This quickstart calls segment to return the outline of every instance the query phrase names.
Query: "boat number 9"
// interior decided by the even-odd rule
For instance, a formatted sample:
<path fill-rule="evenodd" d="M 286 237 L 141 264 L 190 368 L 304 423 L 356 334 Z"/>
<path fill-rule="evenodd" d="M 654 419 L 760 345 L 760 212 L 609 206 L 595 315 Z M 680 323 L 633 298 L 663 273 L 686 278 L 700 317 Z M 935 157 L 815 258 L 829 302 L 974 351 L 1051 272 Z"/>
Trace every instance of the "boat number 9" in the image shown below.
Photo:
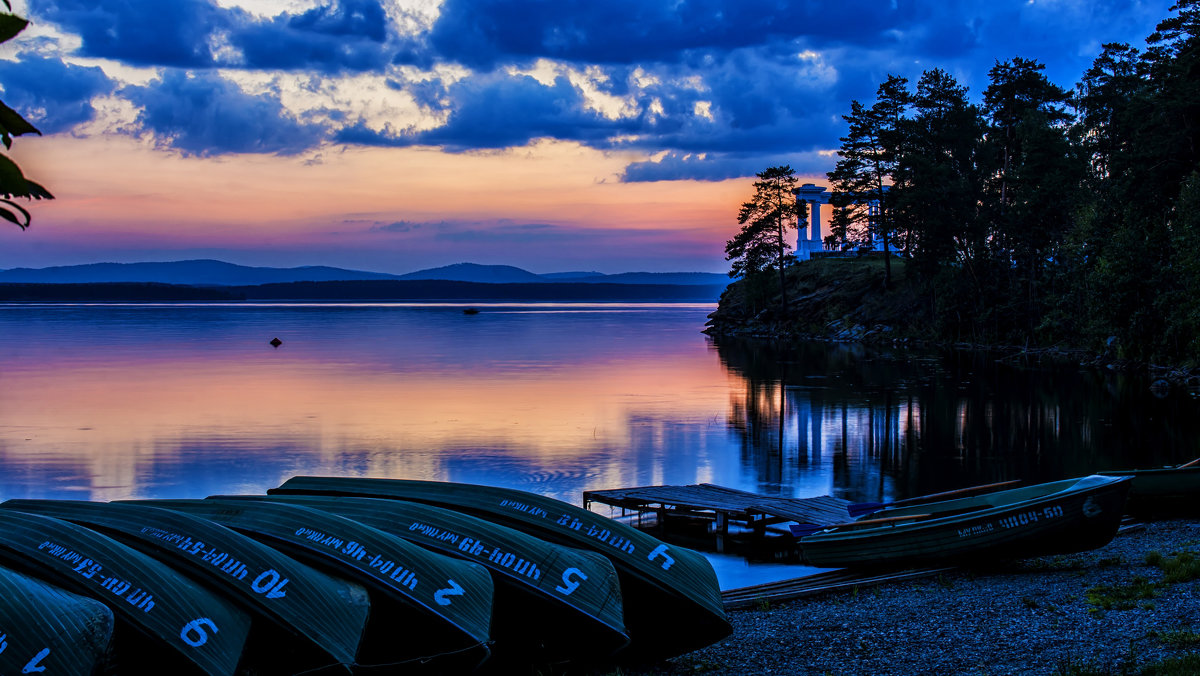
<path fill-rule="evenodd" d="M 190 646 L 195 647 L 199 647 L 205 644 L 209 637 L 208 633 L 205 629 L 206 625 L 214 634 L 219 632 L 219 630 L 213 621 L 207 618 L 198 618 L 185 625 L 180 635 L 181 639 Z"/>

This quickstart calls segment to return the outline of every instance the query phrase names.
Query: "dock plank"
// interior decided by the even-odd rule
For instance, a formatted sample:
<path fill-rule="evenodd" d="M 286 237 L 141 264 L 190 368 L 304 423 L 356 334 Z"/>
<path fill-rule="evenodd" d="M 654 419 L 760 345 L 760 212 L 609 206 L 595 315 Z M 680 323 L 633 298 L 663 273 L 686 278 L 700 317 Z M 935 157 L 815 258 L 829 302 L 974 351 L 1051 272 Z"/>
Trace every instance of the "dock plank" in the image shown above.
<path fill-rule="evenodd" d="M 716 517 L 749 523 L 763 521 L 796 521 L 824 525 L 844 522 L 848 517 L 846 509 L 850 502 L 829 496 L 803 498 L 785 498 L 763 495 L 708 483 L 691 485 L 661 485 L 587 491 L 583 494 L 584 506 L 595 503 L 642 511 L 664 511 L 713 512 Z"/>

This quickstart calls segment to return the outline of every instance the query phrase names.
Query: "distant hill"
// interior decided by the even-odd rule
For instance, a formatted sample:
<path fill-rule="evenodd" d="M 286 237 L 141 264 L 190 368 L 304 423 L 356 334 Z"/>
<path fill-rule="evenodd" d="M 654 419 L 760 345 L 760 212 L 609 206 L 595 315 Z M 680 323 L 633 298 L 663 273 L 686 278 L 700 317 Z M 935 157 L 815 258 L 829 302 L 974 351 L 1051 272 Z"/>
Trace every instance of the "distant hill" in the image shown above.
<path fill-rule="evenodd" d="M 471 263 L 459 263 L 451 265 L 419 271 L 398 276 L 402 280 L 431 280 L 492 283 L 540 283 L 549 281 L 544 277 L 513 266 L 501 265 L 483 265 Z"/>
<path fill-rule="evenodd" d="M 102 263 L 41 268 L 17 268 L 0 271 L 0 284 L 85 284 L 118 283 L 167 284 L 207 287 L 249 286 L 301 282 L 390 280 L 420 281 L 447 281 L 500 284 L 527 284 L 542 283 L 727 286 L 729 279 L 723 274 L 688 272 L 657 273 L 639 272 L 608 274 L 581 271 L 537 274 L 513 266 L 461 263 L 398 275 L 322 266 L 308 266 L 285 268 L 243 266 L 216 260 L 186 260 L 172 262 Z"/>
<path fill-rule="evenodd" d="M 175 262 L 105 263 L 51 267 L 39 269 L 23 268 L 0 270 L 0 283 L 82 284 L 87 283 L 154 283 L 199 286 L 235 286 L 302 281 L 328 281 L 382 279 L 396 279 L 396 275 L 348 270 L 323 266 L 309 266 L 289 268 L 254 267 L 237 265 L 215 260 L 187 260 Z"/>

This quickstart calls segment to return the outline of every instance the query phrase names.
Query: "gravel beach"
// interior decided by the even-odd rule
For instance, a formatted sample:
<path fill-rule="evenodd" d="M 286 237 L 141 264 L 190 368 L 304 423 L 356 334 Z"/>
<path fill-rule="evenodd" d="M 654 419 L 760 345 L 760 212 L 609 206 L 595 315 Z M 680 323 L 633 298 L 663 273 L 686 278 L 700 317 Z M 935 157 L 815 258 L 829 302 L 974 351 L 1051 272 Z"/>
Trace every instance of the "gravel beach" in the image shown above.
<path fill-rule="evenodd" d="M 724 641 L 660 664 L 619 672 L 625 675 L 724 674 L 829 674 L 838 676 L 932 674 L 1137 674 L 1164 661 L 1188 656 L 1200 674 L 1200 583 L 1194 573 L 1171 576 L 1166 572 L 1200 551 L 1200 521 L 1154 521 L 1121 534 L 1105 547 L 1084 553 L 1000 563 L 987 568 L 961 569 L 930 578 L 830 594 L 729 613 L 735 632 Z"/>

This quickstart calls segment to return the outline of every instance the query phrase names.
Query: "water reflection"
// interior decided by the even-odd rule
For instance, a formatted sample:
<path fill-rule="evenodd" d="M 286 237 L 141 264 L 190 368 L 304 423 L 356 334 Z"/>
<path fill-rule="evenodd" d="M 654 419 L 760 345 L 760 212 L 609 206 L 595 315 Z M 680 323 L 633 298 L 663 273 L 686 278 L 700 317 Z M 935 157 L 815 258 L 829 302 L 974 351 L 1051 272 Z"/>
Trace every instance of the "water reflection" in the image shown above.
<path fill-rule="evenodd" d="M 784 496 L 835 495 L 857 501 L 876 501 L 1007 479 L 1052 480 L 1102 469 L 1153 466 L 1200 456 L 1197 402 L 1182 394 L 1156 399 L 1145 381 L 1066 365 L 1037 367 L 978 353 L 881 352 L 848 345 L 712 342 L 700 332 L 711 305 L 563 304 L 479 305 L 479 315 L 464 316 L 461 306 L 409 304 L 225 305 L 0 305 L 0 498 L 162 498 L 261 492 L 296 474 L 397 477 L 490 484 L 529 490 L 579 505 L 583 491 L 644 485 L 710 483 Z M 740 583 L 749 580 L 740 562 L 720 561 Z"/>
<path fill-rule="evenodd" d="M 1200 428 L 1195 400 L 1178 391 L 1162 398 L 1152 395 L 1147 378 L 1105 372 L 1060 361 L 1031 364 L 999 354 L 951 350 L 936 352 L 867 349 L 862 346 L 815 343 L 784 344 L 723 340 L 716 344 L 722 363 L 744 380 L 744 388 L 731 394 L 729 425 L 740 432 L 742 462 L 753 470 L 762 491 L 791 495 L 831 494 L 858 502 L 902 498 L 968 485 L 1005 480 L 1048 481 L 1109 469 L 1159 466 L 1200 456 Z"/>

